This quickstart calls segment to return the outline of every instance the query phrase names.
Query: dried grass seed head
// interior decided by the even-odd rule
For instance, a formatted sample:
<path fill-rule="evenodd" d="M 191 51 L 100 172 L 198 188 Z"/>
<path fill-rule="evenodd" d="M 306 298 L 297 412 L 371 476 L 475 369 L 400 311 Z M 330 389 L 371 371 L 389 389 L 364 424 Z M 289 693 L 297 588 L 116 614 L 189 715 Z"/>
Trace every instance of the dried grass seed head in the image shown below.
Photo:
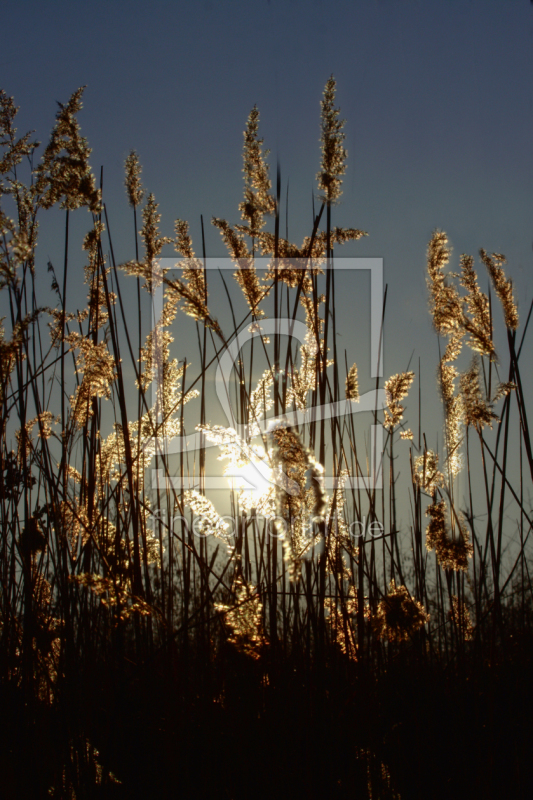
<path fill-rule="evenodd" d="M 397 374 L 393 376 L 384 383 L 387 403 L 387 408 L 384 415 L 385 417 L 384 424 L 387 429 L 391 431 L 399 424 L 403 417 L 404 408 L 399 402 L 407 396 L 410 387 L 415 377 L 414 372 L 410 371 Z"/>
<path fill-rule="evenodd" d="M 346 378 L 345 393 L 346 399 L 356 402 L 359 402 L 360 397 L 359 393 L 358 378 L 357 365 L 354 363 L 350 369 Z"/>
<path fill-rule="evenodd" d="M 125 186 L 129 204 L 134 208 L 140 205 L 144 196 L 144 192 L 140 177 L 142 170 L 137 154 L 135 150 L 131 150 L 125 161 Z"/>
<path fill-rule="evenodd" d="M 467 529 L 460 520 L 456 520 L 456 535 L 452 536 L 449 532 L 447 521 L 447 507 L 445 501 L 431 503 L 426 510 L 426 514 L 431 520 L 426 530 L 426 545 L 428 550 L 435 550 L 439 565 L 444 569 L 450 569 L 456 571 L 468 571 L 468 559 L 473 555 L 473 549 Z"/>
<path fill-rule="evenodd" d="M 512 284 L 511 280 L 506 278 L 503 266 L 506 262 L 506 258 L 502 254 L 494 253 L 489 257 L 485 250 L 481 249 L 480 256 L 488 271 L 492 281 L 494 289 L 501 303 L 504 314 L 505 323 L 508 329 L 513 330 L 518 329 L 519 319 L 517 306 L 514 298 Z"/>
<path fill-rule="evenodd" d="M 417 457 L 414 463 L 414 475 L 413 473 L 414 482 L 420 486 L 422 490 L 432 494 L 439 487 L 444 486 L 444 477 L 438 468 L 439 458 L 437 453 L 430 449 L 424 452 L 421 456 Z"/>
<path fill-rule="evenodd" d="M 487 296 L 480 289 L 476 273 L 473 266 L 474 260 L 471 256 L 463 254 L 460 259 L 461 269 L 461 284 L 467 291 L 465 302 L 466 310 L 470 316 L 464 315 L 463 326 L 470 335 L 468 343 L 471 349 L 483 355 L 488 355 L 494 359 L 496 355 L 492 338 L 492 330 L 489 301 Z"/>
<path fill-rule="evenodd" d="M 385 638 L 392 642 L 408 641 L 415 633 L 429 621 L 429 617 L 422 604 L 413 598 L 405 586 L 397 586 L 392 579 L 387 596 L 382 599 L 378 605 L 376 613 L 372 620 L 372 624 L 375 634 L 380 638 Z"/>
<path fill-rule="evenodd" d="M 461 327 L 463 314 L 462 309 L 462 303 L 456 287 L 448 282 L 444 269 L 448 263 L 451 251 L 448 245 L 448 238 L 443 231 L 436 230 L 433 235 L 428 247 L 427 256 L 428 287 L 430 298 L 430 311 L 432 315 L 435 328 L 437 332 L 446 335 Z"/>
<path fill-rule="evenodd" d="M 263 139 L 258 138 L 259 111 L 255 105 L 248 117 L 246 129 L 244 133 L 243 162 L 244 184 L 244 199 L 239 205 L 241 216 L 247 225 L 238 227 L 253 238 L 257 238 L 264 225 L 264 214 L 275 214 L 276 204 L 274 198 L 270 195 L 271 183 L 269 176 L 269 169 L 266 159 L 269 154 L 268 150 L 263 153 L 262 149 Z"/>
<path fill-rule="evenodd" d="M 13 97 L 9 97 L 4 90 L 0 90 L 0 146 L 2 150 L 0 154 L 0 176 L 12 174 L 16 167 L 26 157 L 30 157 L 34 149 L 39 146 L 39 142 L 29 140 L 33 131 L 27 133 L 19 139 L 16 138 L 17 128 L 13 125 L 19 108 L 15 106 Z M 12 176 L 7 178 L 7 186 L 0 179 L 0 194 L 11 193 L 17 195 L 17 182 Z"/>
<path fill-rule="evenodd" d="M 498 416 L 493 412 L 492 403 L 485 398 L 481 388 L 480 379 L 480 362 L 478 357 L 474 358 L 468 371 L 461 375 L 460 380 L 460 387 L 465 426 L 472 425 L 480 434 L 484 426 L 492 427 L 494 421 L 499 422 Z"/>
<path fill-rule="evenodd" d="M 347 153 L 343 145 L 345 134 L 343 130 L 345 120 L 339 120 L 340 109 L 334 107 L 336 88 L 336 82 L 333 75 L 327 80 L 321 103 L 321 148 L 322 156 L 320 170 L 317 174 L 318 186 L 321 193 L 320 198 L 329 205 L 337 202 L 342 193 L 342 176 L 346 170 L 345 162 Z"/>
<path fill-rule="evenodd" d="M 49 144 L 45 150 L 41 162 L 36 171 L 35 191 L 43 208 L 49 208 L 61 200 L 61 208 L 72 210 L 86 205 L 95 215 L 101 211 L 101 195 L 95 184 L 95 180 L 88 162 L 91 151 L 86 139 L 82 137 L 76 115 L 82 108 L 81 100 L 85 87 L 81 87 L 71 97 L 67 104 L 58 103 L 59 108 Z"/>

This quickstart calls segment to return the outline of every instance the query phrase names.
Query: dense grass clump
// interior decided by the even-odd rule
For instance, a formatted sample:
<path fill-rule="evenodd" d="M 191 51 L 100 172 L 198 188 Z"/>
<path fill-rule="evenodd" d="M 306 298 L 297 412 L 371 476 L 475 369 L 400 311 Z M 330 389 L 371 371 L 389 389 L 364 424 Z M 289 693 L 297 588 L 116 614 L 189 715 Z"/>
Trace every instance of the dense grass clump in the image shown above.
<path fill-rule="evenodd" d="M 309 236 L 299 246 L 280 236 L 280 174 L 273 192 L 255 106 L 244 131 L 244 193 L 238 225 L 214 217 L 231 262 L 234 284 L 212 270 L 204 249 L 196 255 L 186 221 L 176 219 L 173 238 L 161 235 L 158 203 L 142 189 L 140 160 L 133 151 L 126 161 L 126 190 L 136 226 L 130 261 L 117 265 L 105 202 L 89 165 L 90 149 L 77 124 L 83 88 L 59 108 L 55 128 L 40 160 L 30 134 L 16 138 L 14 101 L 1 92 L 0 266 L 4 325 L 0 337 L 0 572 L 0 696 L 4 719 L 1 768 L 6 797 L 125 797 L 194 793 L 197 797 L 247 798 L 257 796 L 368 798 L 528 797 L 531 781 L 524 767 L 531 740 L 522 735 L 533 710 L 530 681 L 533 610 L 529 566 L 533 464 L 526 392 L 521 377 L 529 315 L 521 326 L 504 256 L 480 251 L 495 297 L 483 293 L 472 256 L 461 255 L 458 273 L 447 271 L 450 254 L 446 233 L 435 231 L 426 254 L 430 311 L 441 346 L 437 377 L 443 411 L 442 451 L 429 448 L 420 422 L 415 433 L 404 424 L 405 406 L 417 374 L 401 371 L 361 395 L 357 365 L 337 345 L 343 322 L 335 308 L 335 255 L 342 244 L 365 236 L 359 229 L 334 227 L 332 219 L 347 161 L 332 77 L 322 100 L 318 202 Z M 38 284 L 44 266 L 36 255 L 38 218 L 55 205 L 64 211 L 64 261 L 61 271 L 48 263 L 55 303 L 44 308 Z M 71 308 L 72 215 L 85 207 L 91 222 L 83 242 L 86 305 L 74 314 Z M 364 451 L 353 413 L 359 403 L 373 414 L 373 432 Z M 189 327 L 196 352 L 196 373 L 187 352 L 175 356 L 175 333 Z M 214 446 L 224 464 L 224 499 L 212 490 Z M 226 412 L 227 424 L 217 421 L 212 385 Z M 161 256 L 172 245 L 177 254 L 170 263 Z"/>

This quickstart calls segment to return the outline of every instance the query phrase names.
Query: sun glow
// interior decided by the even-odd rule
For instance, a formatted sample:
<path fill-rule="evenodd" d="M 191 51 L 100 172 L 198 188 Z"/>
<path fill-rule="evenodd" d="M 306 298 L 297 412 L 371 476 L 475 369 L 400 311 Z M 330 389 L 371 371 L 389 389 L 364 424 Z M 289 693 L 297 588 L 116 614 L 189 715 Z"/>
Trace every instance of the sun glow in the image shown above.
<path fill-rule="evenodd" d="M 244 464 L 233 461 L 226 468 L 224 473 L 233 489 L 241 490 L 241 498 L 246 506 L 253 507 L 260 499 L 265 497 L 273 486 L 273 473 L 269 463 L 269 457 L 262 446 L 250 448 L 248 458 Z"/>

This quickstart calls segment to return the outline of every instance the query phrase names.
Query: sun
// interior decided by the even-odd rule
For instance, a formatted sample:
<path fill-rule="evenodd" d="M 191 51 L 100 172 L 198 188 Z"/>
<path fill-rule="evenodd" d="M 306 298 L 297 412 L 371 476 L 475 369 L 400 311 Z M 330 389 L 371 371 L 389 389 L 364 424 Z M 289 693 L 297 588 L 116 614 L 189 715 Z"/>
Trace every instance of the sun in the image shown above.
<path fill-rule="evenodd" d="M 246 505 L 254 505 L 260 498 L 265 496 L 273 485 L 273 473 L 269 463 L 269 458 L 264 448 L 258 446 L 249 449 L 249 457 L 245 464 L 229 463 L 224 472 L 225 476 L 229 481 L 232 488 L 240 491 Z"/>

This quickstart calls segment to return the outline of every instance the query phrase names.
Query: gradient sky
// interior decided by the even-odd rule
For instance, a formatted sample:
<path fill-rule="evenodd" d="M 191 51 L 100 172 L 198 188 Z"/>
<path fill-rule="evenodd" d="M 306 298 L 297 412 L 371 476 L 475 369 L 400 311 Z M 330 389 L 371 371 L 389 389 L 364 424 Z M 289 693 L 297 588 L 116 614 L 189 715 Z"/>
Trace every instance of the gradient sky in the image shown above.
<path fill-rule="evenodd" d="M 273 167 L 279 157 L 283 197 L 289 180 L 289 236 L 298 242 L 311 231 L 311 199 L 319 166 L 319 105 L 326 80 L 332 72 L 337 80 L 337 103 L 346 122 L 347 171 L 341 205 L 334 209 L 333 223 L 367 230 L 370 237 L 345 247 L 339 254 L 383 257 L 389 293 L 385 329 L 385 375 L 404 370 L 413 353 L 433 389 L 438 350 L 428 314 L 424 274 L 426 245 L 435 226 L 446 230 L 454 249 L 453 266 L 463 252 L 476 254 L 479 248 L 506 253 L 523 317 L 533 295 L 533 5 L 527 0 L 349 0 L 279 0 L 206 2 L 36 2 L 2 3 L 3 38 L 0 85 L 20 104 L 19 133 L 34 128 L 44 144 L 54 123 L 57 101 L 65 102 L 76 88 L 87 83 L 80 124 L 93 149 L 91 161 L 96 175 L 104 164 L 104 196 L 109 212 L 118 262 L 132 258 L 132 222 L 123 187 L 123 162 L 130 149 L 137 149 L 142 163 L 144 184 L 160 204 L 163 234 L 171 234 L 175 217 L 188 219 L 196 246 L 200 250 L 200 213 L 205 217 L 207 255 L 225 254 L 218 232 L 208 224 L 212 215 L 239 222 L 238 204 L 242 195 L 242 134 L 249 111 L 256 103 L 261 113 L 260 128 Z M 366 359 L 369 325 L 366 283 L 341 288 L 336 309 L 350 325 L 342 340 L 350 363 Z M 46 282 L 46 258 L 62 262 L 62 217 L 54 212 L 42 222 L 38 265 Z M 81 235 L 90 225 L 83 210 L 73 223 Z M 439 406 L 428 403 L 422 423 L 428 427 Z M 362 389 L 370 388 L 370 379 L 361 374 Z"/>

